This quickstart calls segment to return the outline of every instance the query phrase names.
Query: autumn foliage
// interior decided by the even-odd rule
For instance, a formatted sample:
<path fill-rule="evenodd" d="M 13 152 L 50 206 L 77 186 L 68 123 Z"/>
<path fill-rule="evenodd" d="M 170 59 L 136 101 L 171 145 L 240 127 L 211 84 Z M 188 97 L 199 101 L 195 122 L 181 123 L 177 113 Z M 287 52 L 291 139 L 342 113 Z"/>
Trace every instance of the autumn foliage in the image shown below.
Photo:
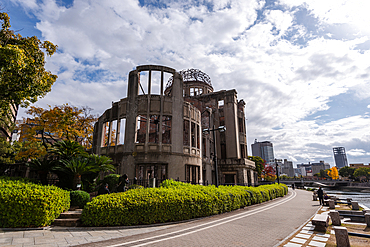
<path fill-rule="evenodd" d="M 66 104 L 59 106 L 49 107 L 49 109 L 44 109 L 40 107 L 31 106 L 29 110 L 25 113 L 31 115 L 31 118 L 23 118 L 18 127 L 21 132 L 20 141 L 27 141 L 30 149 L 25 150 L 20 156 L 26 156 L 39 157 L 45 154 L 52 143 L 62 140 L 76 141 L 86 148 L 90 148 L 92 144 L 93 128 L 96 121 L 96 117 L 90 114 L 91 109 L 87 107 L 82 107 L 80 108 Z M 35 145 L 35 143 L 42 144 L 42 147 Z M 32 145 L 37 147 L 32 149 Z"/>
<path fill-rule="evenodd" d="M 339 179 L 339 176 L 337 168 L 335 166 L 333 167 L 328 170 L 328 176 L 330 177 L 334 180 Z"/>

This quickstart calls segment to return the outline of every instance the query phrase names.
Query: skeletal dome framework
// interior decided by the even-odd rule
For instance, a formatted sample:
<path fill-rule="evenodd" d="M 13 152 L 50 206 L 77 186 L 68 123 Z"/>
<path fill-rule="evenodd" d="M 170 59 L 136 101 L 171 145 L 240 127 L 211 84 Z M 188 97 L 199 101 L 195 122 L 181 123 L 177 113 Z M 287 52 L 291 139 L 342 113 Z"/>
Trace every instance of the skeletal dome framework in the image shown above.
<path fill-rule="evenodd" d="M 209 86 L 213 89 L 210 77 L 205 73 L 198 69 L 192 69 L 183 70 L 178 73 L 182 76 L 184 82 L 197 82 L 204 83 Z M 166 89 L 172 87 L 173 80 L 173 76 L 171 76 L 168 81 L 167 86 L 166 84 Z"/>

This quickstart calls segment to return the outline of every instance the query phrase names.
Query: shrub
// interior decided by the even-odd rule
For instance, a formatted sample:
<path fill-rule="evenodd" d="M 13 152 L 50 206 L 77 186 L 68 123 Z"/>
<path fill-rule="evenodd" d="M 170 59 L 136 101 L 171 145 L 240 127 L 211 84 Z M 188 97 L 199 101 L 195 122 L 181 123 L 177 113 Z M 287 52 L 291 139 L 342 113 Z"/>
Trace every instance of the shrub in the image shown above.
<path fill-rule="evenodd" d="M 117 186 L 119 182 L 120 175 L 118 174 L 110 174 L 106 176 L 105 176 L 103 180 L 100 181 L 100 186 L 103 185 L 108 184 L 108 189 L 109 187 L 110 192 L 116 192 L 117 190 Z"/>
<path fill-rule="evenodd" d="M 130 190 L 125 193 L 107 194 L 96 197 L 90 202 L 86 204 L 82 214 L 82 220 L 85 225 L 96 226 L 131 225 L 149 224 L 183 220 L 227 212 L 257 203 L 260 203 L 286 194 L 287 190 L 286 185 L 266 185 L 258 187 L 230 186 L 219 186 L 217 189 L 214 185 L 208 186 L 194 185 L 168 180 L 163 182 L 160 188 L 152 188 L 136 190 Z"/>
<path fill-rule="evenodd" d="M 78 191 L 70 191 L 70 194 L 71 206 L 78 206 L 79 208 L 83 208 L 90 200 L 90 194 L 86 192 L 81 190 L 76 190 Z"/>
<path fill-rule="evenodd" d="M 36 184 L 24 179 L 14 180 L 14 178 L 0 177 L 0 227 L 39 227 L 48 225 L 63 212 L 69 209 L 70 203 L 70 197 L 68 192 L 54 186 L 44 186 Z"/>
<path fill-rule="evenodd" d="M 134 184 L 131 185 L 127 188 L 130 189 L 144 189 L 144 187 L 140 185 Z"/>

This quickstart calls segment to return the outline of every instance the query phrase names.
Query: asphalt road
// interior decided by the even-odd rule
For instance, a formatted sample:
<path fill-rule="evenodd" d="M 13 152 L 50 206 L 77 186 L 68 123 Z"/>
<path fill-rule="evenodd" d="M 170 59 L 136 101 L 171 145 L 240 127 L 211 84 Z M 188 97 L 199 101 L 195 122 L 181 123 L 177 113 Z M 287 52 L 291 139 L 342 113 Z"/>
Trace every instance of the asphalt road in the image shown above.
<path fill-rule="evenodd" d="M 78 246 L 94 246 L 117 247 L 122 246 L 126 247 L 139 246 L 159 246 L 163 247 L 170 246 L 205 246 L 203 247 L 212 246 L 276 246 L 284 239 L 294 232 L 315 214 L 319 207 L 318 201 L 312 201 L 312 193 L 301 190 L 289 190 L 289 194 L 285 197 L 261 204 L 252 206 L 232 212 L 174 225 L 165 229 L 124 237 L 117 238 L 104 241 L 84 244 Z"/>

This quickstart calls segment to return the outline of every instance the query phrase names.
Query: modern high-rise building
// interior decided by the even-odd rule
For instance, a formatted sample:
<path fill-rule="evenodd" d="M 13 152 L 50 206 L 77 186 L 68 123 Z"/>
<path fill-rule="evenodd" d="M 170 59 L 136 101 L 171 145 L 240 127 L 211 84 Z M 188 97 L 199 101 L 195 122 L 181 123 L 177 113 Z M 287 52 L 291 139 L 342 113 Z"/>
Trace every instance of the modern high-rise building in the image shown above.
<path fill-rule="evenodd" d="M 269 163 L 273 161 L 274 159 L 273 145 L 271 142 L 267 141 L 261 142 L 257 142 L 257 139 L 255 139 L 255 143 L 251 145 L 252 149 L 252 155 L 260 157 L 266 161 L 266 163 Z"/>
<path fill-rule="evenodd" d="M 348 166 L 348 163 L 344 147 L 334 147 L 333 150 L 335 162 L 337 169 L 339 169 L 343 167 Z"/>

